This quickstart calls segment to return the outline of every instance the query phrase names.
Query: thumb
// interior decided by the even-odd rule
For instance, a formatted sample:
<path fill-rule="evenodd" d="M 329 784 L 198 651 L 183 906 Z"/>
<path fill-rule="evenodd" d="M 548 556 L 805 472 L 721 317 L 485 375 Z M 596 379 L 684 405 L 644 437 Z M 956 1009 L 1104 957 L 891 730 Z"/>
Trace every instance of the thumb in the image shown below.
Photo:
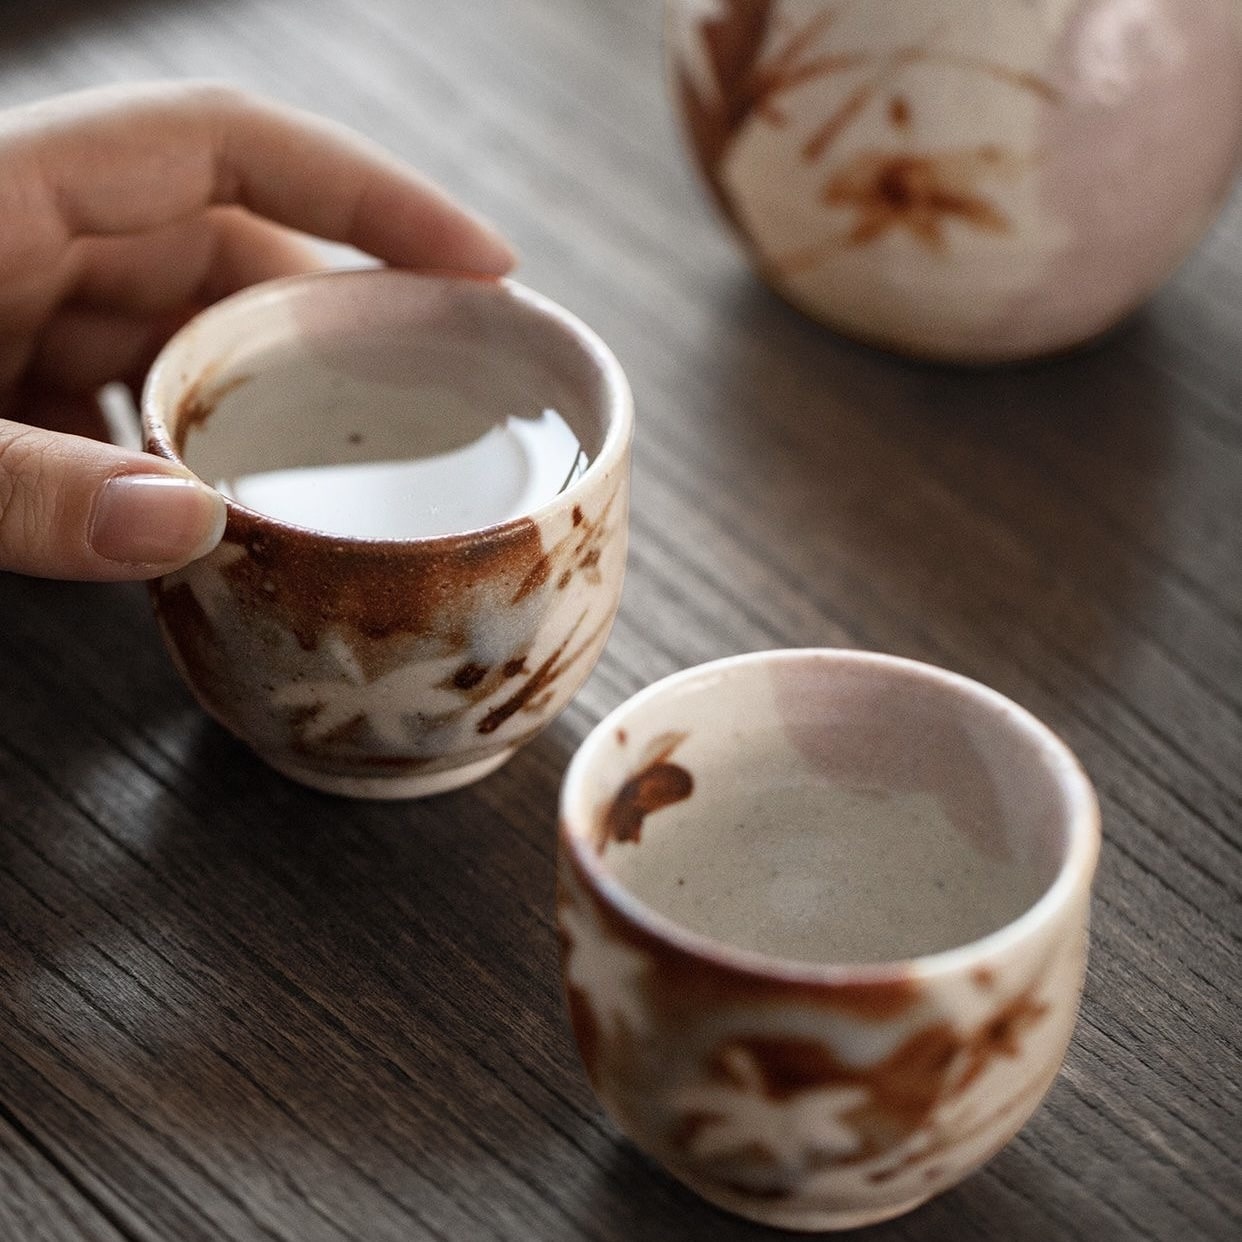
<path fill-rule="evenodd" d="M 226 514 L 224 498 L 183 470 L 159 458 L 87 439 L 0 420 L 0 569 L 38 576 L 86 580 L 146 579 L 169 572 L 210 551 L 222 537 Z"/>

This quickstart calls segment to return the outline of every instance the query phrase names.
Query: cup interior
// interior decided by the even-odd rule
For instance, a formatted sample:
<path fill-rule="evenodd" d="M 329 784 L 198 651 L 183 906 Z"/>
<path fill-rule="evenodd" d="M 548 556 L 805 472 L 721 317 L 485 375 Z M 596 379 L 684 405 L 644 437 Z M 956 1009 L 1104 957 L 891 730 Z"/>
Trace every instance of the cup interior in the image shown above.
<path fill-rule="evenodd" d="M 761 652 L 682 673 L 639 694 L 600 725 L 575 757 L 565 782 L 563 818 L 578 856 L 603 887 L 662 934 L 672 927 L 719 945 L 801 963 L 836 964 L 908 961 L 975 943 L 1029 913 L 1093 842 L 1095 805 L 1089 784 L 1069 750 L 1030 714 L 986 687 L 930 666 L 891 657 L 846 651 Z"/>
<path fill-rule="evenodd" d="M 357 538 L 416 539 L 481 529 L 534 513 L 569 488 L 623 439 L 628 395 L 616 361 L 594 334 L 567 312 L 512 281 L 370 269 L 293 278 L 247 290 L 205 311 L 171 341 L 152 372 L 143 400 L 148 439 L 236 502 L 285 523 Z"/>

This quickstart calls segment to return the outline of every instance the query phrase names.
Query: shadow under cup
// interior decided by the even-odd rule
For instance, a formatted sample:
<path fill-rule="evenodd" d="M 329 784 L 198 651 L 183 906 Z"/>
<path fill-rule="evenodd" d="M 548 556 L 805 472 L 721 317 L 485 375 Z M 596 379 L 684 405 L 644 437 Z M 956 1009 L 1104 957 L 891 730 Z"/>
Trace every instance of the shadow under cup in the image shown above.
<path fill-rule="evenodd" d="M 1095 796 L 1071 752 L 1029 713 L 985 687 L 930 666 L 886 656 L 844 651 L 787 651 L 737 657 L 674 676 L 634 697 L 594 730 L 570 765 L 562 795 L 560 916 L 567 1000 L 584 1063 L 601 1101 L 626 1132 L 688 1185 L 723 1207 L 763 1222 L 799 1229 L 848 1228 L 902 1213 L 957 1181 L 1007 1142 L 1034 1110 L 1057 1072 L 1074 1024 L 1085 964 L 1087 912 L 1099 834 Z"/>
<path fill-rule="evenodd" d="M 280 771 L 317 789 L 363 797 L 417 797 L 462 785 L 494 769 L 559 713 L 588 674 L 606 639 L 618 602 L 625 560 L 631 400 L 623 374 L 608 348 L 572 315 L 512 281 L 376 269 L 318 274 L 260 285 L 213 306 L 177 333 L 158 359 L 143 394 L 147 449 L 186 464 L 229 500 L 225 538 L 212 554 L 153 585 L 157 616 L 175 662 L 205 709 Z"/>

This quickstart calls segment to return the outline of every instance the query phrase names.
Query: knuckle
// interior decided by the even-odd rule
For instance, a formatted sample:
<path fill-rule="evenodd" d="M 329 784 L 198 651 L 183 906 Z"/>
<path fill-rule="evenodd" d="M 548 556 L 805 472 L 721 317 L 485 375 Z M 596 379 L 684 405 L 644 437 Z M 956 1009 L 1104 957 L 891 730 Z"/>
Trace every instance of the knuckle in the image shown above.
<path fill-rule="evenodd" d="M 31 428 L 18 426 L 0 431 L 0 545 L 11 548 L 19 548 L 28 545 L 40 531 L 46 529 L 53 515 L 56 489 L 48 485 L 45 438 Z"/>

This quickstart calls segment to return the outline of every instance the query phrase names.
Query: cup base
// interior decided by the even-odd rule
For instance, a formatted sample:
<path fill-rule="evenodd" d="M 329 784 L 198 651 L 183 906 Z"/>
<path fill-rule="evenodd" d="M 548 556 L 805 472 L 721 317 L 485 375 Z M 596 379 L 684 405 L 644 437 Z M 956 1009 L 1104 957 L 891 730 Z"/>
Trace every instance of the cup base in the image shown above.
<path fill-rule="evenodd" d="M 517 747 L 510 747 L 480 760 L 447 769 L 396 776 L 349 776 L 327 773 L 267 756 L 262 756 L 270 766 L 291 780 L 319 791 L 347 798 L 375 800 L 401 800 L 422 798 L 458 789 L 481 779 L 500 767 L 516 753 Z"/>
<path fill-rule="evenodd" d="M 690 1190 L 718 1208 L 762 1225 L 800 1233 L 835 1232 L 852 1230 L 894 1219 L 914 1210 L 933 1197 L 939 1191 L 920 1195 L 896 1205 L 881 1204 L 861 1209 L 840 1209 L 806 1208 L 751 1196 L 688 1177 L 679 1171 L 672 1173 Z"/>

